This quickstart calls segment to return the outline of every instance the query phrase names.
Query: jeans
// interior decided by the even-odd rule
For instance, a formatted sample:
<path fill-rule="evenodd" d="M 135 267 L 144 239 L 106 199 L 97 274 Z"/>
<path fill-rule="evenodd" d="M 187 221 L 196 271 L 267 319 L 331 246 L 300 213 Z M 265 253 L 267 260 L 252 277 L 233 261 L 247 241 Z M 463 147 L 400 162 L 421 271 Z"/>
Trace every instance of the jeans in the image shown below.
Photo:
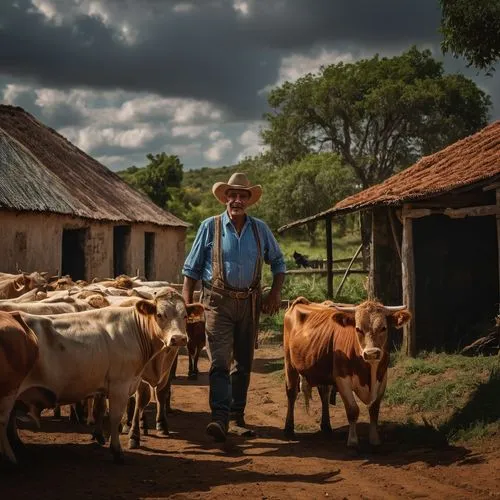
<path fill-rule="evenodd" d="M 207 349 L 211 364 L 209 375 L 210 390 L 209 401 L 213 419 L 221 422 L 227 427 L 230 416 L 243 417 L 245 409 L 254 353 L 254 337 L 255 333 L 254 320 L 258 323 L 258 312 L 253 319 L 252 298 L 242 299 L 234 299 L 204 287 L 202 301 L 205 308 Z M 260 311 L 260 303 L 255 310 Z"/>

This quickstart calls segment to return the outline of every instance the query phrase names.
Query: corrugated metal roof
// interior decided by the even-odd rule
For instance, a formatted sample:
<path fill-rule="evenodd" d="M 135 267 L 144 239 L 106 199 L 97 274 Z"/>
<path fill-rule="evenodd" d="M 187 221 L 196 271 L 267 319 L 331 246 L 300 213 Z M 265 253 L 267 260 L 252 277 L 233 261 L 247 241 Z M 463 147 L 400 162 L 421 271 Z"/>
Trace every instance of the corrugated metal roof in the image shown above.
<path fill-rule="evenodd" d="M 168 226 L 188 227 L 188 224 L 154 204 L 149 198 L 130 187 L 117 175 L 76 147 L 55 131 L 47 127 L 21 108 L 12 106 L 0 105 L 0 206 L 7 209 L 37 211 L 45 211 L 79 216 L 93 219 L 126 222 L 140 222 Z"/>
<path fill-rule="evenodd" d="M 353 195 L 337 203 L 334 207 L 310 217 L 292 222 L 278 229 L 280 232 L 316 219 L 322 218 L 384 205 L 400 205 L 404 203 L 430 198 L 500 176 L 500 121 L 496 121 L 478 132 L 457 142 L 434 154 L 423 158 L 414 165 L 389 178 L 385 181 Z"/>

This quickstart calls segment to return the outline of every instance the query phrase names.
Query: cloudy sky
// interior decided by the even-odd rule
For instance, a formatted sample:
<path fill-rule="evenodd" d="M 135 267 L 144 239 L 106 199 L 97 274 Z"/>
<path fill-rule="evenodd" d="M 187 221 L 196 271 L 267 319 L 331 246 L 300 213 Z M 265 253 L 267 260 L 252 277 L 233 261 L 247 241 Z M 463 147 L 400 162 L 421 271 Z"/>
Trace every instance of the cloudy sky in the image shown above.
<path fill-rule="evenodd" d="M 413 44 L 430 50 L 441 60 L 439 27 L 440 12 L 437 0 L 39 0 L 0 0 L 0 102 L 21 106 L 112 169 L 117 170 L 133 165 L 144 166 L 146 153 L 165 152 L 179 155 L 186 168 L 227 165 L 260 151 L 259 129 L 264 126 L 262 115 L 266 110 L 266 91 L 275 85 L 318 70 L 320 66 L 341 61 L 352 61 L 378 53 L 389 56 L 397 55 Z M 500 118 L 500 71 L 491 79 L 468 69 L 462 61 L 448 57 L 443 61 L 448 72 L 461 71 L 476 81 L 493 99 L 492 119 Z"/>

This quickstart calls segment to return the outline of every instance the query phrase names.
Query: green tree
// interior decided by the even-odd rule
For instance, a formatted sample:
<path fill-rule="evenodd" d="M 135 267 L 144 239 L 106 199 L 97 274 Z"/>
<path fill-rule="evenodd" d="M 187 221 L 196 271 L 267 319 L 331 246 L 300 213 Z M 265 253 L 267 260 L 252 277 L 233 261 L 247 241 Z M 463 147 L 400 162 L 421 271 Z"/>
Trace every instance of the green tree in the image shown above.
<path fill-rule="evenodd" d="M 375 57 L 349 64 L 339 63 L 322 68 L 318 75 L 309 74 L 293 83 L 288 82 L 270 92 L 268 99 L 273 111 L 265 115 L 270 127 L 262 132 L 264 142 L 270 146 L 271 159 L 279 164 L 286 164 L 305 156 L 309 151 L 330 150 L 339 154 L 344 162 L 353 169 L 363 188 L 379 183 L 400 169 L 412 164 L 423 154 L 428 154 L 480 129 L 487 123 L 490 98 L 471 81 L 461 75 L 444 75 L 442 63 L 435 61 L 428 50 L 420 51 L 414 47 L 401 55 L 391 58 Z"/>
<path fill-rule="evenodd" d="M 485 126 L 487 122 L 490 98 L 471 81 L 461 75 L 444 75 L 442 64 L 433 59 L 429 50 L 420 51 L 413 47 L 401 55 L 391 58 L 375 57 L 348 64 L 340 63 L 321 68 L 318 75 L 309 74 L 292 83 L 288 82 L 270 92 L 268 99 L 273 110 L 265 115 L 269 127 L 261 133 L 265 143 L 270 146 L 270 159 L 279 164 L 286 164 L 304 157 L 308 152 L 329 150 L 338 154 L 346 165 L 351 167 L 363 189 L 383 181 L 397 171 L 410 165 L 424 154 L 429 154 Z M 363 227 L 363 241 L 366 249 L 370 236 L 370 224 L 365 220 Z"/>
<path fill-rule="evenodd" d="M 183 166 L 177 155 L 168 155 L 164 152 L 157 154 L 150 154 L 146 155 L 149 162 L 145 167 L 141 168 L 134 166 L 118 173 L 123 179 L 137 189 L 149 196 L 151 200 L 159 206 L 166 209 L 169 208 L 169 204 L 173 199 L 173 194 L 179 199 L 179 193 L 175 190 L 181 187 L 183 176 Z"/>
<path fill-rule="evenodd" d="M 442 10 L 441 31 L 444 37 L 441 47 L 444 53 L 451 52 L 455 57 L 462 56 L 468 61 L 469 65 L 473 65 L 483 70 L 492 71 L 494 65 L 500 58 L 500 0 L 440 0 Z"/>
<path fill-rule="evenodd" d="M 289 221 L 305 218 L 332 207 L 336 202 L 356 191 L 356 179 L 351 169 L 341 163 L 340 157 L 336 154 L 330 153 L 322 153 L 320 154 L 311 154 L 290 164 L 286 169 L 286 174 L 282 170 L 275 171 L 274 178 L 266 185 L 265 198 L 258 210 L 265 214 L 266 220 L 273 228 Z M 306 224 L 306 231 L 311 247 L 316 244 L 316 229 L 317 221 Z"/>

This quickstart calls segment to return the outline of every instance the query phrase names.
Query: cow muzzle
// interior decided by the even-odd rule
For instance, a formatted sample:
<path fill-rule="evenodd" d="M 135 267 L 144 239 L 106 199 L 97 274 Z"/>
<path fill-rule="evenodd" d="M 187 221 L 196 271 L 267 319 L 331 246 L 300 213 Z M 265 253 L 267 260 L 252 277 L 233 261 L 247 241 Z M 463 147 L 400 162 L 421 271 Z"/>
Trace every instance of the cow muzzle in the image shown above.
<path fill-rule="evenodd" d="M 183 334 L 174 334 L 170 339 L 169 346 L 176 347 L 183 347 L 187 345 L 187 336 Z"/>
<path fill-rule="evenodd" d="M 362 354 L 364 361 L 371 362 L 380 360 L 382 356 L 382 350 L 378 348 L 369 348 L 364 350 Z"/>

